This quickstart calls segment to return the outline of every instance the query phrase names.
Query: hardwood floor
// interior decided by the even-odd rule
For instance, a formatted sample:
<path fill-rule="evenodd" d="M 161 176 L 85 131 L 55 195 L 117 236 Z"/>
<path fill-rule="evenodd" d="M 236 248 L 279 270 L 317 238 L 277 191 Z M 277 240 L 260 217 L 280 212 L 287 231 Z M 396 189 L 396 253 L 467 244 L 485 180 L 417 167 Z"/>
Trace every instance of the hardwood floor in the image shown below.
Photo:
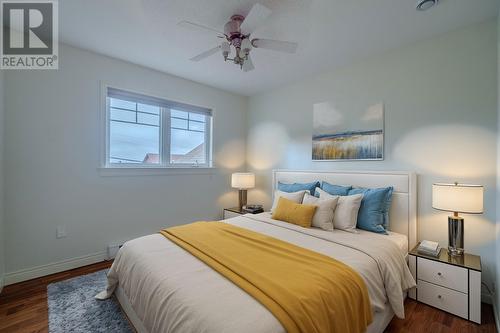
<path fill-rule="evenodd" d="M 482 303 L 481 319 L 482 323 L 481 325 L 476 324 L 418 302 L 407 298 L 405 305 L 405 314 L 406 318 L 403 320 L 394 318 L 386 329 L 386 333 L 407 332 L 449 333 L 462 332 L 473 333 L 480 332 L 484 333 L 489 332 L 497 332 L 494 319 L 492 306 L 488 304 Z"/>
<path fill-rule="evenodd" d="M 0 296 L 0 333 L 31 333 L 48 332 L 48 324 L 47 285 L 51 283 L 86 274 L 110 267 L 111 262 L 103 262 L 16 284 L 5 287 Z M 478 325 L 409 299 L 405 302 L 406 320 L 394 318 L 385 332 L 392 333 L 422 332 L 435 333 L 445 333 L 466 332 L 470 333 L 481 332 L 496 332 L 492 307 L 486 304 L 482 304 L 482 325 Z"/>
<path fill-rule="evenodd" d="M 48 315 L 47 292 L 47 285 L 54 282 L 60 281 L 74 277 L 91 273 L 110 267 L 112 262 L 103 262 L 83 267 L 23 282 L 5 287 L 0 295 L 0 333 L 35 333 L 48 332 Z"/>

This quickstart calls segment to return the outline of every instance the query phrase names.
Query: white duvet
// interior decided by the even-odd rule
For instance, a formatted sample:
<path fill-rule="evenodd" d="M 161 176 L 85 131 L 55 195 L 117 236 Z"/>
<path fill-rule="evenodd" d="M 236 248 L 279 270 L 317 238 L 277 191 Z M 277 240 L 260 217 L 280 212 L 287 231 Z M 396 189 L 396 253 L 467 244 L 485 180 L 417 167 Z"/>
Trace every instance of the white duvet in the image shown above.
<path fill-rule="evenodd" d="M 110 297 L 119 283 L 133 308 L 147 330 L 152 333 L 159 332 L 167 333 L 194 332 L 220 333 L 224 332 L 257 333 L 275 333 L 286 332 L 279 321 L 261 304 L 238 287 L 205 264 L 160 234 L 154 234 L 129 241 L 120 250 L 108 274 L 108 287 L 102 297 Z M 408 268 L 403 254 L 397 244 L 387 236 L 367 232 L 356 234 L 340 231 L 327 231 L 316 229 L 307 229 L 271 219 L 268 212 L 256 215 L 246 215 L 230 219 L 225 222 L 268 235 L 311 250 L 330 256 L 347 264 L 359 273 L 367 285 L 373 312 L 382 311 L 388 303 L 398 317 L 404 318 L 404 291 L 416 285 Z"/>

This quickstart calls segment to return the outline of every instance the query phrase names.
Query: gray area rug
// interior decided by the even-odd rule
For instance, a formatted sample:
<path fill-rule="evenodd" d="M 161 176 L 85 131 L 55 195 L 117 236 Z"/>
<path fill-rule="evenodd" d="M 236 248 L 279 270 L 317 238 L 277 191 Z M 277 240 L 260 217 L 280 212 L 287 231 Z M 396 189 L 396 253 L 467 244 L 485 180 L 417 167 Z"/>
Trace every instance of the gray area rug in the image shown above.
<path fill-rule="evenodd" d="M 94 296 L 105 289 L 106 285 L 106 269 L 98 272 L 51 284 L 47 288 L 48 296 L 49 318 L 49 333 L 62 333 L 73 332 L 77 333 L 90 332 L 116 332 L 131 333 L 135 331 L 130 326 L 117 301 L 113 298 L 102 301 L 96 300 Z"/>

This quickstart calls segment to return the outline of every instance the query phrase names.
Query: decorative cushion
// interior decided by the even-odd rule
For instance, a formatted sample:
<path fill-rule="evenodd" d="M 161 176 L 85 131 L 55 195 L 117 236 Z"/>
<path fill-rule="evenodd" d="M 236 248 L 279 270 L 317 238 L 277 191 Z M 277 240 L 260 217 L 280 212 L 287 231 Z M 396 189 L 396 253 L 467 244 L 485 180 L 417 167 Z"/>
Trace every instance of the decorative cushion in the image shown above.
<path fill-rule="evenodd" d="M 358 194 L 345 196 L 333 196 L 326 192 L 320 189 L 316 189 L 317 193 L 319 193 L 320 199 L 324 199 L 329 198 L 338 197 L 338 201 L 334 213 L 334 228 L 342 230 L 353 233 L 357 233 L 356 228 L 358 216 L 358 211 L 360 207 L 363 196 L 362 194 Z"/>
<path fill-rule="evenodd" d="M 305 228 L 310 228 L 311 226 L 313 217 L 315 213 L 317 207 L 313 205 L 300 204 L 293 201 L 289 200 L 284 197 L 280 197 L 277 205 L 272 215 L 272 218 L 278 220 L 301 226 Z"/>
<path fill-rule="evenodd" d="M 315 189 L 315 188 L 320 186 L 320 184 L 317 180 L 316 182 L 306 183 L 296 183 L 290 184 L 278 182 L 278 190 L 285 192 L 295 192 L 303 190 L 307 190 L 312 195 L 314 195 Z"/>
<path fill-rule="evenodd" d="M 299 191 L 295 192 L 285 192 L 278 190 L 275 191 L 275 192 L 273 204 L 271 209 L 271 213 L 273 213 L 278 203 L 280 197 L 283 197 L 296 203 L 302 203 L 303 198 L 306 191 L 304 190 Z"/>
<path fill-rule="evenodd" d="M 304 204 L 317 206 L 315 213 L 312 220 L 312 226 L 320 228 L 329 231 L 333 231 L 334 227 L 333 221 L 334 219 L 334 214 L 337 204 L 338 196 L 333 196 L 330 198 L 318 198 L 306 192 L 302 203 Z"/>
<path fill-rule="evenodd" d="M 387 234 L 387 230 L 389 226 L 389 211 L 392 199 L 393 187 L 388 187 L 384 188 L 354 188 L 349 191 L 349 195 L 356 194 L 363 194 L 363 198 L 361 204 L 358 215 L 357 227 L 365 230 L 383 234 Z"/>
<path fill-rule="evenodd" d="M 321 185 L 321 189 L 332 195 L 347 196 L 350 189 L 351 191 L 352 187 L 353 186 L 346 186 L 330 184 L 330 183 L 323 181 Z"/>

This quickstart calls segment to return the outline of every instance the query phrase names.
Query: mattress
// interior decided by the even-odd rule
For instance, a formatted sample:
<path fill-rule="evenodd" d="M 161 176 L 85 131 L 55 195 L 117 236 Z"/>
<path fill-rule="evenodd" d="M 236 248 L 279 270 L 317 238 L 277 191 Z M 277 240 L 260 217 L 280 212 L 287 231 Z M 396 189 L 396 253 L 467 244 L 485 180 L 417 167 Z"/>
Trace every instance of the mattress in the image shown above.
<path fill-rule="evenodd" d="M 137 333 L 150 333 L 145 327 L 143 322 L 138 316 L 134 310 L 127 296 L 124 292 L 122 288 L 118 286 L 115 292 L 116 297 L 122 309 L 125 313 L 129 321 L 134 327 Z M 393 318 L 394 314 L 390 306 L 386 306 L 383 310 L 375 312 L 372 323 L 368 327 L 366 333 L 382 333 L 388 325 Z"/>
<path fill-rule="evenodd" d="M 262 305 L 231 282 L 196 258 L 161 235 L 155 234 L 128 241 L 121 249 L 108 275 L 108 287 L 105 294 L 108 298 L 119 285 L 135 314 L 147 332 L 208 332 L 277 333 L 285 331 L 278 320 Z M 415 283 L 407 267 L 401 247 L 403 241 L 396 235 L 385 236 L 362 232 L 355 234 L 339 231 L 329 232 L 317 229 L 307 229 L 271 219 L 267 213 L 255 215 L 244 215 L 224 221 L 225 222 L 265 234 L 332 257 L 345 263 L 357 271 L 366 283 L 375 317 L 380 313 L 390 310 L 400 317 L 404 317 L 404 290 L 413 287 Z"/>

